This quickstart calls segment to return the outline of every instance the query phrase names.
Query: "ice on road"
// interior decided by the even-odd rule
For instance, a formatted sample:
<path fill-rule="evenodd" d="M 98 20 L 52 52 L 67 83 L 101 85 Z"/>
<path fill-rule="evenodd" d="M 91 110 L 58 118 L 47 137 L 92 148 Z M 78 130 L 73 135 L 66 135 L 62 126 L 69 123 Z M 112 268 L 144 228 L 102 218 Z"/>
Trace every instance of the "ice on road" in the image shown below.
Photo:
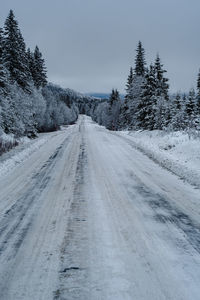
<path fill-rule="evenodd" d="M 0 179 L 0 300 L 46 300 L 65 299 L 94 300 L 159 299 L 188 300 L 199 299 L 200 291 L 200 192 L 171 173 L 161 167 L 131 145 L 129 140 L 94 123 L 89 117 L 81 116 L 76 124 L 56 133 L 48 134 L 45 142 Z"/>

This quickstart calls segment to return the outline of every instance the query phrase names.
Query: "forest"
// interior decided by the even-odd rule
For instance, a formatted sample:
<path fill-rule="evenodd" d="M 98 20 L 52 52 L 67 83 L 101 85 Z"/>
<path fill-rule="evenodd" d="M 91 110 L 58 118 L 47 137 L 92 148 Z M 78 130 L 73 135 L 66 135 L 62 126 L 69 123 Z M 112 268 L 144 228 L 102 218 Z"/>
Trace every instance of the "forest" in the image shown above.
<path fill-rule="evenodd" d="M 186 94 L 179 92 L 172 96 L 169 92 L 169 81 L 166 76 L 166 72 L 161 61 L 159 54 L 157 54 L 154 64 L 150 64 L 150 66 L 146 68 L 145 51 L 140 40 L 136 50 L 135 66 L 130 68 L 130 72 L 127 80 L 125 100 L 121 100 L 118 91 L 113 89 L 111 94 L 109 100 L 102 103 L 96 107 L 92 114 L 93 119 L 102 125 L 104 125 L 111 130 L 159 130 L 178 131 L 176 130 L 192 131 L 197 132 L 200 128 L 200 72 L 199 72 L 196 85 L 196 92 L 193 88 Z"/>
<path fill-rule="evenodd" d="M 30 138 L 36 137 L 39 132 L 46 132 L 59 129 L 61 125 L 66 125 L 73 124 L 77 120 L 79 113 L 91 116 L 94 121 L 110 130 L 163 130 L 174 131 L 181 130 L 198 132 L 200 128 L 200 71 L 197 78 L 196 91 L 192 89 L 186 94 L 179 92 L 173 96 L 169 92 L 169 82 L 159 54 L 155 57 L 155 62 L 148 67 L 145 58 L 145 51 L 141 42 L 139 41 L 136 51 L 135 64 L 130 69 L 125 90 L 127 91 L 123 100 L 117 89 L 113 89 L 109 99 L 99 99 L 81 94 L 69 89 L 65 89 L 48 82 L 45 61 L 37 44 L 33 51 L 27 48 L 16 18 L 11 9 L 0 32 L 0 152 L 2 152 L 17 144 L 20 138 L 26 136 Z"/>

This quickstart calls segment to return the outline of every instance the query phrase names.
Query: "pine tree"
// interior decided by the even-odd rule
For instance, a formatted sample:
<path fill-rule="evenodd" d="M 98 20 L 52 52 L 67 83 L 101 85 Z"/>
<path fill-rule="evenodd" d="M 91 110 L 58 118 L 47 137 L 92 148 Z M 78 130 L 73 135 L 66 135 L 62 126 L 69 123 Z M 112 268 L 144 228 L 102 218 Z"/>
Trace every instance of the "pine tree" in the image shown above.
<path fill-rule="evenodd" d="M 7 82 L 7 74 L 3 61 L 3 31 L 0 27 L 0 88 L 1 92 L 3 92 L 6 86 Z"/>
<path fill-rule="evenodd" d="M 175 111 L 176 111 L 180 110 L 182 106 L 181 103 L 181 97 L 180 93 L 177 93 L 174 101 Z"/>
<path fill-rule="evenodd" d="M 156 92 L 155 94 L 157 99 L 156 110 L 156 120 L 155 129 L 159 129 L 160 130 L 167 127 L 169 125 L 170 121 L 170 103 L 167 103 L 169 99 L 168 90 L 169 89 L 168 80 L 164 75 L 165 72 L 166 74 L 166 70 L 163 69 L 163 64 L 161 64 L 161 60 L 158 54 L 157 55 L 154 66 L 155 66 L 156 87 Z"/>
<path fill-rule="evenodd" d="M 34 68 L 32 74 L 34 83 L 36 87 L 37 88 L 44 87 L 47 83 L 47 79 L 45 63 L 43 57 L 42 59 L 42 54 L 39 50 L 38 46 L 35 47 L 34 56 Z"/>
<path fill-rule="evenodd" d="M 190 119 L 192 118 L 193 120 L 196 116 L 196 114 L 197 110 L 196 112 L 197 107 L 196 106 L 195 93 L 194 89 L 191 89 L 189 92 L 189 93 L 186 103 L 186 107 L 185 105 L 186 112 Z"/>
<path fill-rule="evenodd" d="M 113 88 L 109 98 L 110 108 L 112 108 L 112 107 L 116 100 L 117 101 L 119 98 L 119 93 L 117 89 L 116 90 L 114 89 Z"/>
<path fill-rule="evenodd" d="M 145 52 L 143 47 L 141 41 L 139 41 L 138 46 L 136 50 L 137 54 L 136 53 L 135 65 L 135 69 L 134 69 L 136 77 L 137 76 L 144 76 L 145 74 Z"/>
<path fill-rule="evenodd" d="M 133 81 L 130 90 L 130 96 L 129 107 L 127 111 L 127 116 L 128 124 L 130 129 L 133 128 L 137 127 L 137 117 L 138 109 L 142 104 L 141 94 L 142 92 L 142 87 L 145 81 L 145 70 L 146 72 L 145 65 L 145 52 L 141 42 L 139 41 L 137 49 L 136 48 L 136 53 L 134 75 Z"/>
<path fill-rule="evenodd" d="M 197 81 L 197 112 L 200 116 L 200 69 L 199 71 Z"/>
<path fill-rule="evenodd" d="M 19 41 L 21 57 L 23 68 L 23 70 L 24 72 L 28 83 L 29 82 L 32 80 L 32 77 L 29 66 L 29 62 L 27 53 L 26 49 L 26 45 L 23 37 L 20 31 L 19 32 Z"/>
<path fill-rule="evenodd" d="M 156 84 L 155 75 L 155 70 L 154 66 L 150 65 L 150 68 L 146 70 L 145 80 L 143 85 L 142 88 L 141 96 L 141 100 L 138 105 L 137 110 L 137 126 L 140 128 L 146 129 L 153 130 L 155 121 L 154 122 L 155 115 L 155 111 L 154 113 L 156 100 L 155 95 Z"/>
<path fill-rule="evenodd" d="M 156 96 L 164 96 L 164 97 L 167 101 L 169 97 L 168 94 L 169 85 L 168 84 L 168 79 L 164 77 L 164 73 L 168 72 L 167 71 L 163 69 L 163 65 L 160 60 L 159 54 L 158 53 L 155 61 L 155 65 L 156 83 Z"/>
<path fill-rule="evenodd" d="M 186 99 L 185 108 L 185 127 L 188 128 L 196 128 L 197 125 L 198 127 L 198 122 L 197 118 L 198 116 L 197 109 L 197 105 L 195 91 L 193 88 L 189 91 L 189 93 Z"/>
<path fill-rule="evenodd" d="M 178 91 L 176 94 L 176 95 L 171 98 L 170 105 L 170 116 L 172 120 L 175 117 L 182 107 L 182 102 L 181 95 Z"/>
<path fill-rule="evenodd" d="M 134 72 L 132 67 L 130 70 L 126 86 L 126 94 L 124 102 L 121 108 L 119 125 L 120 124 L 121 128 L 134 128 L 136 124 L 136 117 L 137 109 L 141 100 L 140 98 L 143 84 L 144 84 L 145 68 L 145 52 L 141 42 L 139 41 L 136 51 L 135 65 Z"/>
<path fill-rule="evenodd" d="M 131 98 L 131 92 L 134 78 L 134 74 L 132 66 L 130 69 L 130 72 L 127 79 L 127 82 L 125 90 L 126 90 L 126 94 L 124 98 L 124 101 L 120 109 L 120 111 L 119 124 L 120 128 L 125 128 L 127 125 L 128 124 L 127 111 L 129 107 L 129 102 Z"/>
<path fill-rule="evenodd" d="M 170 118 L 171 120 L 169 125 L 168 128 L 172 130 L 183 130 L 185 127 L 185 109 L 183 97 L 181 97 L 181 93 L 179 91 L 175 96 L 170 99 Z"/>
<path fill-rule="evenodd" d="M 28 83 L 30 79 L 30 74 L 29 69 L 27 63 L 25 47 L 25 43 L 21 33 L 18 26 L 18 22 L 15 19 L 14 13 L 11 9 L 10 12 L 5 22 L 4 29 L 4 46 L 3 59 L 6 67 L 9 73 L 11 83 L 17 82 L 17 84 L 25 90 L 28 89 L 29 85 Z"/>
<path fill-rule="evenodd" d="M 120 104 L 121 104 L 120 97 L 118 90 L 113 89 L 111 94 L 109 98 L 109 102 L 108 115 L 109 115 L 108 122 L 106 127 L 111 130 L 117 130 L 119 126 L 119 122 Z"/>
<path fill-rule="evenodd" d="M 129 99 L 130 97 L 130 92 L 133 82 L 134 76 L 133 72 L 133 68 L 131 66 L 130 71 L 127 81 L 126 88 L 126 90 L 125 88 L 126 92 L 125 99 Z"/>
<path fill-rule="evenodd" d="M 29 47 L 27 50 L 27 55 L 28 65 L 31 76 L 32 81 L 34 82 L 34 77 L 36 76 L 35 71 L 35 62 L 34 55 L 31 51 Z"/>

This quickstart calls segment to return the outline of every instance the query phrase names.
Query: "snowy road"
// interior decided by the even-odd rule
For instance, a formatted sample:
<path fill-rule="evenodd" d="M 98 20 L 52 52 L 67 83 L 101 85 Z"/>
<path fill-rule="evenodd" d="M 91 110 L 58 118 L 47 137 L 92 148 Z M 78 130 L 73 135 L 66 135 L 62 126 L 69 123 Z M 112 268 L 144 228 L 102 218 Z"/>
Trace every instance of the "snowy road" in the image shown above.
<path fill-rule="evenodd" d="M 48 134 L 47 140 L 25 160 L 16 166 L 5 176 L 0 179 L 0 300 L 32 300 L 69 299 L 90 300 L 163 299 L 200 299 L 200 191 L 195 189 L 161 167 L 133 147 L 130 140 L 115 133 L 110 132 L 94 123 L 87 117 L 81 115 L 77 124 L 56 133 Z"/>

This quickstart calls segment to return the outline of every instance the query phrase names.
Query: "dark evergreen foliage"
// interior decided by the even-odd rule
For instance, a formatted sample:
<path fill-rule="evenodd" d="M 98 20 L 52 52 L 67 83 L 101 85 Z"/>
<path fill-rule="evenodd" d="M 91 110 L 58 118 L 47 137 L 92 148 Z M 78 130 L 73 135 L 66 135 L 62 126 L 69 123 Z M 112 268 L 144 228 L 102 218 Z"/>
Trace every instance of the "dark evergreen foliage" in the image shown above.
<path fill-rule="evenodd" d="M 111 130 L 118 130 L 119 122 L 119 115 L 121 103 L 120 97 L 119 93 L 117 89 L 113 89 L 109 98 L 108 116 L 106 127 Z"/>
<path fill-rule="evenodd" d="M 194 89 L 191 89 L 189 92 L 188 99 L 187 99 L 185 108 L 186 112 L 189 117 L 195 117 L 196 113 L 196 104 L 195 93 Z"/>
<path fill-rule="evenodd" d="M 4 42 L 3 37 L 3 31 L 0 27 L 0 90 L 3 91 L 6 86 L 7 78 L 7 74 L 3 60 L 3 40 Z"/>
<path fill-rule="evenodd" d="M 137 126 L 140 128 L 152 130 L 154 129 L 155 123 L 154 125 L 155 119 L 154 121 L 155 115 L 155 111 L 156 99 L 155 94 L 156 88 L 155 67 L 151 65 L 149 70 L 147 70 L 145 77 L 145 81 L 142 87 L 141 100 L 138 105 L 137 112 Z"/>
<path fill-rule="evenodd" d="M 10 12 L 5 22 L 4 29 L 4 46 L 3 57 L 4 63 L 9 73 L 9 78 L 12 83 L 16 82 L 17 84 L 25 90 L 29 89 L 29 85 L 30 75 L 26 53 L 26 48 L 25 43 L 23 38 L 12 10 Z"/>
<path fill-rule="evenodd" d="M 45 63 L 43 57 L 42 59 L 42 54 L 39 50 L 38 46 L 35 47 L 34 56 L 33 67 L 32 74 L 34 83 L 36 87 L 37 88 L 44 87 L 47 83 L 47 79 Z"/>
<path fill-rule="evenodd" d="M 133 83 L 134 77 L 133 69 L 131 66 L 130 71 L 127 81 L 126 88 L 126 92 L 125 99 L 129 99 L 131 96 L 130 94 Z"/>
<path fill-rule="evenodd" d="M 135 70 L 135 75 L 140 76 L 144 76 L 145 74 L 145 52 L 143 47 L 141 41 L 139 41 L 138 46 L 136 50 L 137 54 L 136 53 L 135 66 L 134 72 Z"/>
<path fill-rule="evenodd" d="M 167 71 L 163 69 L 163 64 L 161 64 L 160 58 L 158 54 L 157 55 L 155 62 L 155 68 L 156 86 L 156 96 L 165 96 L 163 97 L 167 100 L 169 98 L 168 93 L 169 86 L 168 84 L 168 80 L 164 75 Z"/>
<path fill-rule="evenodd" d="M 200 113 L 200 69 L 199 71 L 197 81 L 197 111 L 199 115 Z"/>

